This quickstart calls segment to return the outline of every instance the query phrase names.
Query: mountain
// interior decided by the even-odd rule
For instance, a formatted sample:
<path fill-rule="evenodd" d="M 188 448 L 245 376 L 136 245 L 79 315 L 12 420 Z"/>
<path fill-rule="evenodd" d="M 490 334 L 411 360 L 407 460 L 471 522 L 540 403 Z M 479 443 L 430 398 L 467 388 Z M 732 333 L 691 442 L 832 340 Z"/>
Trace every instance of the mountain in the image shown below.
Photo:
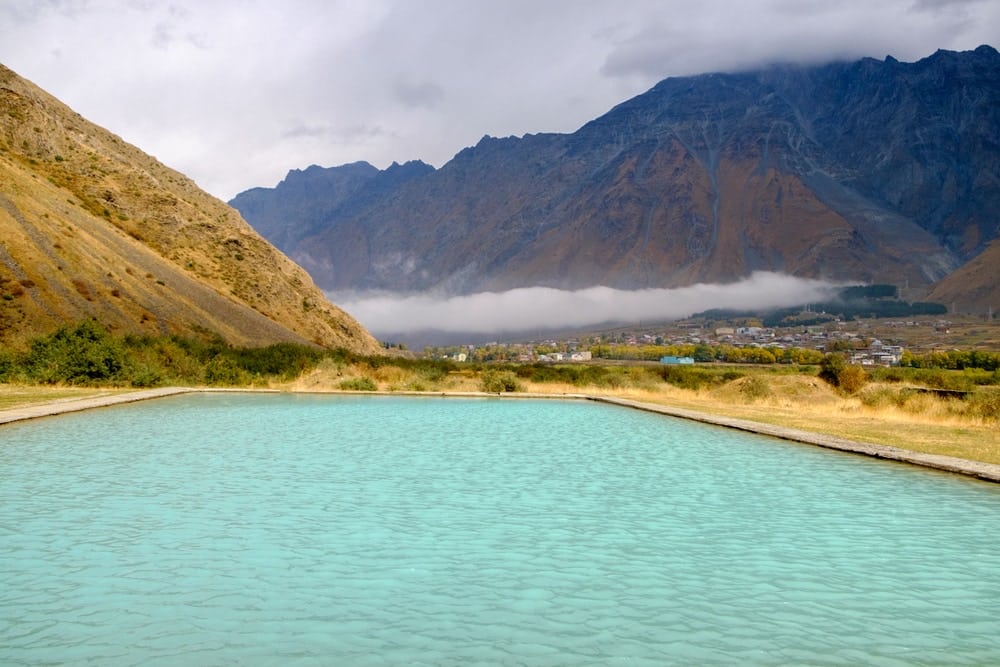
<path fill-rule="evenodd" d="M 268 188 L 255 188 L 241 193 L 238 197 L 242 215 L 256 219 L 255 229 L 279 247 L 294 243 L 296 238 L 322 231 L 322 220 L 355 215 L 381 198 L 389 195 L 401 185 L 411 179 L 434 171 L 433 167 L 418 160 L 401 165 L 394 164 L 382 172 L 366 162 L 358 162 L 331 169 L 326 169 L 313 165 L 304 170 L 291 170 L 281 185 L 282 197 L 272 197 L 273 190 Z M 317 221 L 313 227 L 306 229 L 287 224 L 288 217 L 305 221 Z"/>
<path fill-rule="evenodd" d="M 995 314 L 1000 313 L 1000 300 L 998 296 L 1000 280 L 1000 239 L 995 239 L 985 250 L 934 286 L 927 300 L 944 304 L 955 310 L 960 308 L 981 314 L 985 312 Z"/>
<path fill-rule="evenodd" d="M 423 165 L 396 177 L 365 164 L 291 172 L 276 188 L 256 188 L 229 202 L 329 290 L 439 291 L 452 294 L 538 285 L 567 288 L 601 285 L 629 289 L 734 281 L 760 269 L 813 278 L 906 285 L 915 298 L 924 297 L 942 280 L 986 251 L 997 237 L 1000 185 L 1000 54 L 988 45 L 969 52 L 940 51 L 916 63 L 872 59 L 815 66 L 774 66 L 757 71 L 670 78 L 571 133 L 483 139 L 435 171 Z M 978 309 L 1000 304 L 1000 264 L 986 264 L 981 292 L 956 295 L 957 308 Z"/>
<path fill-rule="evenodd" d="M 328 301 L 305 272 L 252 229 L 235 210 L 197 188 L 192 181 L 87 120 L 33 84 L 0 65 L 0 341 L 21 340 L 47 332 L 68 321 L 95 318 L 118 333 L 206 335 L 217 334 L 230 343 L 249 346 L 289 341 L 374 353 L 381 349 L 377 341 L 350 317 Z"/>

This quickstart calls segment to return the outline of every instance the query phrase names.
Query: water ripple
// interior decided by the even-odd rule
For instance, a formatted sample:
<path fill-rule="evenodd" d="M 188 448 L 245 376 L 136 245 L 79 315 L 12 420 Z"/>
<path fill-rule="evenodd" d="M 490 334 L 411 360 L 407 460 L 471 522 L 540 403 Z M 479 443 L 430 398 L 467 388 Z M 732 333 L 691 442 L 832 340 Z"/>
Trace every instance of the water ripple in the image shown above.
<path fill-rule="evenodd" d="M 241 665 L 662 665 L 667 664 L 970 665 L 1000 662 L 1000 488 L 973 481 L 602 405 L 565 402 L 275 396 L 194 395 L 3 427 L 0 457 L 0 664 Z"/>

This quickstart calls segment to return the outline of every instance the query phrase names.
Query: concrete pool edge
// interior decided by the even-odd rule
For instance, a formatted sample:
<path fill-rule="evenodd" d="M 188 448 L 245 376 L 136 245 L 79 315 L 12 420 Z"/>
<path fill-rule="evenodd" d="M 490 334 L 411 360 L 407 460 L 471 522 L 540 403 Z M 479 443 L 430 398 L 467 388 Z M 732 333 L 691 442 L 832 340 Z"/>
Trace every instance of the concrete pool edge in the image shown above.
<path fill-rule="evenodd" d="M 81 398 L 69 398 L 0 410 L 0 425 L 16 422 L 123 404 L 175 395 L 200 391 L 199 389 L 176 387 L 167 387 L 116 394 Z"/>
<path fill-rule="evenodd" d="M 1000 484 L 1000 465 L 940 455 L 918 452 L 895 447 L 845 439 L 829 435 L 680 408 L 616 397 L 581 394 L 514 393 L 498 394 L 475 392 L 362 392 L 314 392 L 335 395 L 363 395 L 444 397 L 585 400 L 634 409 L 715 425 L 855 454 L 916 465 L 937 470 L 959 474 Z M 0 410 L 0 425 L 21 421 L 189 393 L 315 393 L 311 392 L 277 392 L 271 390 L 167 387 L 103 396 L 56 401 Z"/>

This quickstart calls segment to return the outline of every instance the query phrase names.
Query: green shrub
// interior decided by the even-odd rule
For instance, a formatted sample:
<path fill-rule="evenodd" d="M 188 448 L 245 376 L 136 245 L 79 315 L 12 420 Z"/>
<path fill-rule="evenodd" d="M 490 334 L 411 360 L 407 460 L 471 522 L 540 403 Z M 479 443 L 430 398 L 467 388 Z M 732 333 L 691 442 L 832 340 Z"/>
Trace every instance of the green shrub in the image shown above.
<path fill-rule="evenodd" d="M 126 336 L 123 341 L 130 357 L 129 379 L 134 386 L 159 386 L 169 384 L 200 384 L 205 382 L 205 365 L 215 356 L 226 353 L 226 347 L 207 344 L 203 341 L 198 342 L 178 337 Z"/>
<path fill-rule="evenodd" d="M 997 375 L 997 371 L 990 371 L 979 368 L 967 368 L 960 372 L 962 376 L 973 386 L 982 386 L 995 384 L 994 379 Z"/>
<path fill-rule="evenodd" d="M 1000 422 L 1000 390 L 990 389 L 979 389 L 968 396 L 966 400 L 968 405 L 968 413 L 986 421 Z"/>
<path fill-rule="evenodd" d="M 523 387 L 519 381 L 517 375 L 512 371 L 508 370 L 488 369 L 482 373 L 480 385 L 483 392 L 490 393 L 516 392 L 523 391 Z"/>
<path fill-rule="evenodd" d="M 590 386 L 608 388 L 620 388 L 624 383 L 622 376 L 612 368 L 601 366 L 583 366 L 576 374 L 572 384 L 581 387 Z"/>
<path fill-rule="evenodd" d="M 905 372 L 902 368 L 896 367 L 876 367 L 870 374 L 871 380 L 892 383 L 899 383 L 904 381 L 906 376 Z"/>
<path fill-rule="evenodd" d="M 72 384 L 107 384 L 124 380 L 123 373 L 127 363 L 127 354 L 120 340 L 114 338 L 94 320 L 88 320 L 75 325 L 64 325 L 48 336 L 34 339 L 24 362 L 29 380 L 45 384 L 65 383 Z"/>
<path fill-rule="evenodd" d="M 828 383 L 835 387 L 839 387 L 839 373 L 848 365 L 844 355 L 833 353 L 825 355 L 820 365 L 819 377 Z"/>
<path fill-rule="evenodd" d="M 893 406 L 900 408 L 905 408 L 910 399 L 921 392 L 908 388 L 877 386 L 867 386 L 859 392 L 858 396 L 863 405 L 874 408 Z"/>
<path fill-rule="evenodd" d="M 446 380 L 453 365 L 449 363 L 426 360 L 413 364 L 413 369 L 419 376 L 422 380 L 432 384 L 437 384 Z M 403 364 L 404 369 L 407 364 Z"/>
<path fill-rule="evenodd" d="M 140 363 L 138 364 L 133 364 L 128 374 L 130 384 L 135 387 L 142 388 L 146 388 L 162 386 L 166 384 L 163 369 L 157 366 Z"/>
<path fill-rule="evenodd" d="M 17 358 L 14 352 L 6 349 L 0 349 L 0 383 L 5 383 L 10 381 L 15 374 L 19 366 Z"/>
<path fill-rule="evenodd" d="M 931 388 L 965 391 L 969 390 L 973 388 L 973 384 L 970 378 L 961 372 L 946 369 L 926 368 L 914 369 L 911 377 L 914 382 Z"/>
<path fill-rule="evenodd" d="M 323 350 L 293 343 L 278 343 L 259 348 L 244 348 L 234 349 L 231 353 L 239 367 L 250 374 L 262 376 L 275 376 L 285 379 L 291 379 L 314 367 L 324 355 Z"/>
<path fill-rule="evenodd" d="M 537 363 L 533 364 L 517 366 L 514 371 L 518 377 L 537 383 L 559 383 L 578 384 L 581 367 Z"/>
<path fill-rule="evenodd" d="M 365 377 L 358 377 L 342 381 L 339 385 L 340 389 L 350 391 L 376 391 L 378 388 L 376 384 L 371 378 Z"/>
<path fill-rule="evenodd" d="M 224 386 L 237 386 L 249 384 L 250 378 L 246 372 L 240 368 L 234 359 L 224 354 L 219 354 L 208 361 L 204 369 L 204 380 L 206 384 Z"/>
<path fill-rule="evenodd" d="M 820 366 L 819 377 L 833 386 L 848 394 L 854 394 L 858 392 L 867 384 L 869 377 L 864 368 L 858 365 L 848 364 L 846 359 L 842 354 L 831 353 L 824 356 Z"/>
<path fill-rule="evenodd" d="M 848 394 L 856 394 L 865 386 L 868 381 L 868 375 L 864 368 L 858 365 L 847 365 L 837 373 L 837 387 Z"/>
<path fill-rule="evenodd" d="M 719 386 L 745 376 L 745 373 L 731 369 L 720 370 L 695 366 L 663 365 L 657 369 L 657 374 L 664 382 L 684 389 L 697 390 L 707 386 Z"/>

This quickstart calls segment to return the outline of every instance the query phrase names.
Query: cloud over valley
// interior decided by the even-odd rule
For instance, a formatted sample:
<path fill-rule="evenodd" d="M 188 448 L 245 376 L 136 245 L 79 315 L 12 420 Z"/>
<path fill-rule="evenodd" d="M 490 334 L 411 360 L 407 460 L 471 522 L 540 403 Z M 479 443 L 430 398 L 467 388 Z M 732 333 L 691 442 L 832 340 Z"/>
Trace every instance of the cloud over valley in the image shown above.
<path fill-rule="evenodd" d="M 625 324 L 674 320 L 712 308 L 763 309 L 793 306 L 829 298 L 837 286 L 825 281 L 805 279 L 769 272 L 756 272 L 744 280 L 729 284 L 703 284 L 667 289 L 623 290 L 600 286 L 571 291 L 537 286 L 504 291 L 452 296 L 442 296 L 426 293 L 408 295 L 377 293 L 361 294 L 331 293 L 330 298 L 376 335 L 384 339 L 422 332 L 435 332 L 484 336 L 548 330 L 567 330 L 607 324 Z"/>

